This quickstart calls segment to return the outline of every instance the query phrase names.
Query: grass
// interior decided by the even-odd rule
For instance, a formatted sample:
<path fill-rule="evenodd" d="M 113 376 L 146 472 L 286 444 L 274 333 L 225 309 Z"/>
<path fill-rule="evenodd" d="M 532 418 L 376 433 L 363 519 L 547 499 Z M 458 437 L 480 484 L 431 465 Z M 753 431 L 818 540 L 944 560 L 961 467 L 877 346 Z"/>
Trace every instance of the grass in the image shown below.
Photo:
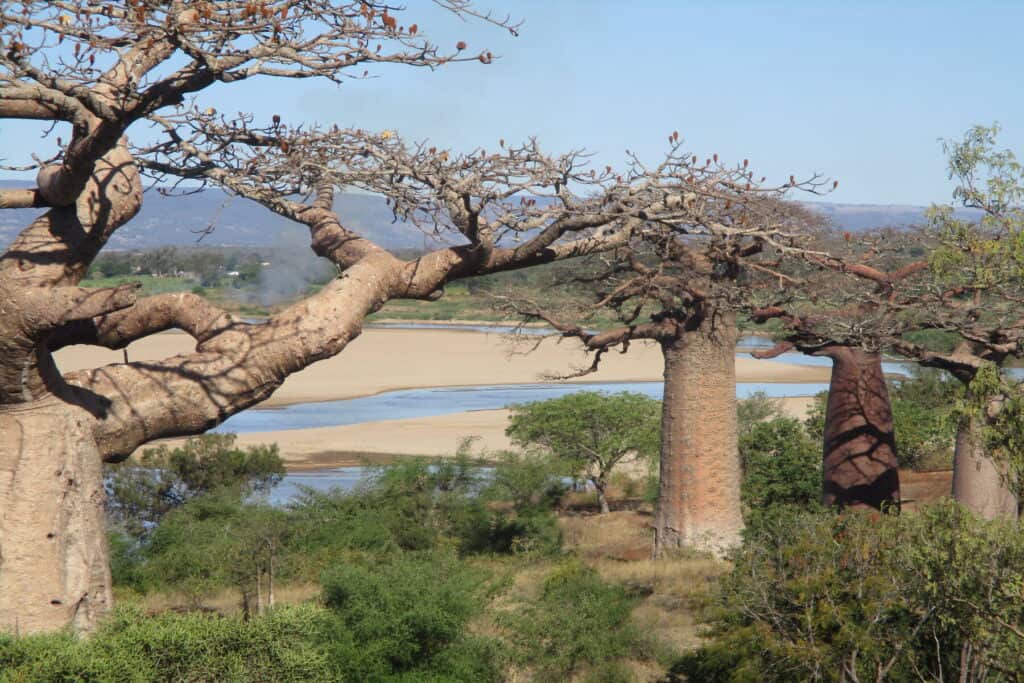
<path fill-rule="evenodd" d="M 190 291 L 196 286 L 197 282 L 177 277 L 159 277 L 148 275 L 131 275 L 114 277 L 87 279 L 82 280 L 81 286 L 87 288 L 110 288 L 129 283 L 141 283 L 141 296 L 147 296 L 168 293 Z"/>

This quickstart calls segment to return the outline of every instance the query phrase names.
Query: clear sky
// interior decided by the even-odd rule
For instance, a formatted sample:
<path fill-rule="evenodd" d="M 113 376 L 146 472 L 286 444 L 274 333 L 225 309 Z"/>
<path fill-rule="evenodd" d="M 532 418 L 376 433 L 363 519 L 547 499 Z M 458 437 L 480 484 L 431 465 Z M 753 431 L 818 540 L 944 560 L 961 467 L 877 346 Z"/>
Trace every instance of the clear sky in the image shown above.
<path fill-rule="evenodd" d="M 536 135 L 550 152 L 584 147 L 596 153 L 595 163 L 621 164 L 626 148 L 653 162 L 664 151 L 668 134 L 677 129 L 693 151 L 705 157 L 714 152 L 728 160 L 749 158 L 754 168 L 779 181 L 817 171 L 841 181 L 828 202 L 919 204 L 949 200 L 949 190 L 939 138 L 959 137 L 972 124 L 999 121 L 1004 129 L 1001 142 L 1024 156 L 1024 46 L 1024 2 L 885 2 L 820 0 L 813 2 L 642 0 L 559 0 L 479 1 L 479 5 L 524 20 L 518 39 L 494 27 L 449 17 L 424 0 L 408 0 L 410 21 L 443 45 L 466 39 L 471 51 L 486 47 L 500 57 L 492 65 L 456 64 L 434 72 L 404 68 L 376 69 L 379 78 L 337 85 L 311 81 L 284 84 L 268 80 L 213 90 L 202 101 L 222 109 L 278 113 L 290 122 L 313 121 L 366 128 L 395 129 L 410 138 L 430 138 L 436 145 L 463 150 Z M 27 157 L 34 141 L 30 124 L 1 124 L 0 153 L 11 163 Z"/>

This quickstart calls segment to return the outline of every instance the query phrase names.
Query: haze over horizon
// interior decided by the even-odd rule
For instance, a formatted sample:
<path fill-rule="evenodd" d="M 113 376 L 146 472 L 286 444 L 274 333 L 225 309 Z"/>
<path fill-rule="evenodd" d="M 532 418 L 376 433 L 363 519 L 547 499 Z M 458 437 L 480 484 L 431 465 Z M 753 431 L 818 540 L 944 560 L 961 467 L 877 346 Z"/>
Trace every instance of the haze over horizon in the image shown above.
<path fill-rule="evenodd" d="M 485 48 L 499 56 L 492 65 L 454 64 L 430 74 L 415 69 L 376 67 L 370 73 L 379 77 L 336 85 L 314 80 L 273 84 L 277 109 L 285 121 L 397 130 L 404 136 L 463 151 L 536 135 L 550 152 L 584 147 L 593 152 L 595 165 L 623 166 L 626 148 L 655 163 L 666 147 L 666 135 L 678 129 L 692 151 L 703 156 L 717 153 L 726 161 L 750 159 L 752 167 L 778 182 L 819 172 L 840 182 L 839 189 L 822 200 L 835 203 L 922 206 L 951 199 L 940 138 L 959 138 L 972 124 L 1002 123 L 1001 147 L 1024 148 L 1024 95 L 1011 85 L 1024 69 L 1024 56 L 1015 34 L 1024 19 L 1024 4 L 992 1 L 971 4 L 907 2 L 895 7 L 872 1 L 856 3 L 706 2 L 691 3 L 522 0 L 510 12 L 524 21 L 519 38 L 478 22 L 462 22 L 431 6 L 416 7 L 408 13 L 428 36 L 443 46 L 465 39 L 472 55 Z M 53 142 L 38 143 L 39 123 L 14 121 L 0 127 L 3 164 L 23 164 L 52 152 Z M 226 112 L 265 109 L 268 80 L 210 89 L 199 102 Z M 26 174 L 0 172 L 0 178 L 31 178 Z M 482 1 L 479 6 L 505 12 L 498 3 Z M 143 140 L 148 131 L 140 124 L 132 132 Z"/>

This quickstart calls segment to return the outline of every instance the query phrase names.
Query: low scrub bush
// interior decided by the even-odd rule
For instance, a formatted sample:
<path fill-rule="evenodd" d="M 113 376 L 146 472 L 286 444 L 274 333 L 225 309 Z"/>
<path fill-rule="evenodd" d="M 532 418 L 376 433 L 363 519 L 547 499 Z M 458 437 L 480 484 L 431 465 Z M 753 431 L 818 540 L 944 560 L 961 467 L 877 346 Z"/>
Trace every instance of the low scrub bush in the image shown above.
<path fill-rule="evenodd" d="M 531 670 L 536 681 L 563 681 L 581 673 L 589 675 L 588 680 L 629 680 L 622 667 L 622 660 L 649 656 L 653 649 L 651 642 L 640 632 L 631 615 L 640 598 L 622 586 L 604 582 L 595 570 L 577 561 L 571 561 L 552 572 L 544 581 L 538 598 L 502 616 L 500 622 L 510 635 L 517 663 Z M 601 678 L 604 673 L 612 677 Z"/>
<path fill-rule="evenodd" d="M 120 608 L 89 639 L 79 639 L 67 634 L 16 637 L 0 635 L 0 682 L 66 681 L 70 682 L 115 681 L 129 683 L 197 681 L 218 681 L 244 683 L 252 681 L 335 681 L 326 651 L 319 645 L 319 631 L 328 612 L 315 606 L 281 608 L 262 618 L 249 620 L 199 613 L 147 616 L 136 609 Z"/>
<path fill-rule="evenodd" d="M 767 524 L 733 556 L 734 568 L 722 581 L 707 614 L 709 643 L 683 658 L 675 670 L 699 681 L 889 681 L 922 680 L 1017 681 L 1024 677 L 1024 603 L 1020 599 L 1024 578 L 1024 535 L 1015 524 L 979 520 L 953 502 L 943 502 L 909 515 L 847 514 L 804 514 Z"/>
<path fill-rule="evenodd" d="M 469 634 L 468 622 L 483 611 L 488 588 L 486 575 L 469 567 L 453 556 L 434 554 L 417 555 L 401 554 L 388 561 L 334 567 L 323 575 L 324 601 L 334 617 L 324 635 L 324 643 L 340 680 L 363 681 L 388 680 L 428 680 L 487 681 L 498 680 L 503 660 L 498 642 Z"/>

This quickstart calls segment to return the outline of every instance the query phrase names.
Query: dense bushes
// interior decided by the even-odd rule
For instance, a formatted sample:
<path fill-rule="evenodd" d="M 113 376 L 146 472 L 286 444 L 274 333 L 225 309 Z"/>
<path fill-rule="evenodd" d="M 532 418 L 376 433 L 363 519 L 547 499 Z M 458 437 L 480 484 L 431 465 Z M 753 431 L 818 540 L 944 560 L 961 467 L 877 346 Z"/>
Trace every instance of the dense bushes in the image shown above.
<path fill-rule="evenodd" d="M 531 680 L 632 680 L 623 662 L 651 657 L 653 641 L 639 631 L 631 615 L 642 596 L 602 580 L 595 570 L 573 560 L 549 570 L 540 587 L 513 582 L 512 574 L 560 549 L 560 530 L 553 510 L 565 489 L 559 472 L 542 459 L 504 454 L 486 475 L 465 457 L 441 462 L 412 461 L 381 470 L 367 485 L 351 493 L 307 493 L 285 510 L 247 502 L 223 489 L 197 497 L 165 514 L 156 528 L 132 544 L 122 534 L 115 549 L 119 579 L 140 590 L 181 590 L 195 599 L 230 586 L 267 609 L 250 610 L 247 618 L 200 612 L 147 616 L 137 609 L 121 608 L 91 638 L 81 641 L 66 635 L 0 638 L 0 681 L 202 681 L 499 681 L 511 670 L 531 675 Z M 315 578 L 322 588 L 313 605 L 271 608 L 265 601 L 270 588 L 270 569 L 277 578 Z M 515 554 L 500 561 L 494 553 Z"/>
<path fill-rule="evenodd" d="M 483 682 L 498 680 L 504 660 L 499 641 L 468 634 L 467 622 L 482 611 L 487 588 L 484 574 L 470 569 L 449 556 L 394 556 L 384 561 L 340 565 L 325 573 L 323 606 L 309 605 L 279 608 L 253 619 L 204 613 L 145 615 L 136 609 L 118 609 L 89 640 L 62 634 L 17 638 L 0 635 L 0 681 L 118 681 L 146 683 L 161 681 L 298 681 L 452 681 Z"/>
<path fill-rule="evenodd" d="M 314 605 L 280 609 L 263 618 L 246 621 L 240 618 L 196 613 L 146 616 L 136 609 L 118 609 L 90 639 L 80 639 L 64 634 L 18 637 L 0 635 L 0 681 L 73 681 L 77 682 L 106 681 L 149 683 L 164 681 L 221 681 L 243 683 L 251 681 L 334 681 L 328 656 L 318 643 L 318 632 L 327 613 Z"/>
<path fill-rule="evenodd" d="M 112 568 L 116 584 L 140 591 L 169 590 L 184 592 L 193 602 L 227 587 L 239 590 L 247 609 L 263 610 L 276 583 L 283 579 L 317 580 L 324 569 L 354 556 L 450 549 L 462 555 L 521 552 L 548 554 L 561 550 L 561 532 L 553 509 L 565 491 L 559 469 L 543 459 L 503 453 L 489 471 L 463 455 L 454 459 L 431 461 L 415 458 L 378 471 L 367 484 L 354 491 L 304 492 L 286 508 L 272 507 L 247 498 L 254 489 L 249 473 L 230 477 L 237 485 L 207 486 L 181 504 L 165 506 L 165 483 L 180 479 L 175 470 L 117 478 L 118 501 L 138 498 L 156 502 L 130 517 L 119 507 L 116 527 L 110 532 Z M 146 531 L 136 537 L 118 531 L 126 519 L 146 522 L 133 525 Z"/>
<path fill-rule="evenodd" d="M 733 571 L 723 579 L 708 614 L 710 643 L 686 657 L 676 669 L 696 681 L 777 681 L 932 680 L 1009 681 L 1024 678 L 1024 603 L 1019 599 L 1024 580 L 1024 536 L 1015 524 L 977 520 L 955 503 L 949 502 L 928 507 L 910 516 L 807 514 L 773 520 L 735 554 Z"/>

